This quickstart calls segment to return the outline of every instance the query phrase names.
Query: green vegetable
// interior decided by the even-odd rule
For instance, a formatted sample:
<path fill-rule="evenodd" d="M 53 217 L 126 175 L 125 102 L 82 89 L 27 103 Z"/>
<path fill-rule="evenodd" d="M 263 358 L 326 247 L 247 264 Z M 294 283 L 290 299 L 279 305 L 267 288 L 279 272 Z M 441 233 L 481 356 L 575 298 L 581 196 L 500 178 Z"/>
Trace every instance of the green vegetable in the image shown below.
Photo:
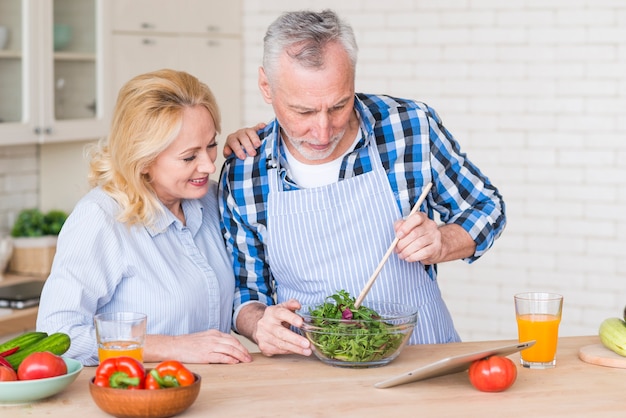
<path fill-rule="evenodd" d="M 39 209 L 33 208 L 35 209 L 26 209 L 21 211 L 12 229 L 11 234 L 14 237 L 35 237 L 44 235 L 44 214 Z"/>
<path fill-rule="evenodd" d="M 308 337 L 318 350 L 327 357 L 345 362 L 371 362 L 384 358 L 396 351 L 405 338 L 404 334 L 394 329 L 394 325 L 380 320 L 380 315 L 374 310 L 362 305 L 356 310 L 355 305 L 355 300 L 346 290 L 342 290 L 328 297 L 326 302 L 312 309 L 309 313 L 314 331 L 307 333 Z"/>
<path fill-rule="evenodd" d="M 605 347 L 622 356 L 626 356 L 626 322 L 620 318 L 606 318 L 601 324 L 599 330 L 599 335 L 601 342 Z"/>
<path fill-rule="evenodd" d="M 47 351 L 57 355 L 63 355 L 70 347 L 71 342 L 70 338 L 67 334 L 58 332 L 50 335 L 40 340 L 35 343 L 22 348 L 15 353 L 5 358 L 15 370 L 17 370 L 22 361 L 31 354 L 35 352 L 40 352 Z"/>
<path fill-rule="evenodd" d="M 41 340 L 48 336 L 48 334 L 44 332 L 27 332 L 12 339 L 0 344 L 0 352 L 4 352 L 12 349 L 16 347 L 24 348 Z"/>
<path fill-rule="evenodd" d="M 58 235 L 64 223 L 67 218 L 67 214 L 65 212 L 58 210 L 52 210 L 44 216 L 44 227 L 43 229 L 44 235 Z"/>
<path fill-rule="evenodd" d="M 35 207 L 31 209 L 25 209 L 20 212 L 12 228 L 11 233 L 12 237 L 38 237 L 46 235 L 58 235 L 67 217 L 65 212 L 58 210 L 52 210 L 45 214 Z"/>

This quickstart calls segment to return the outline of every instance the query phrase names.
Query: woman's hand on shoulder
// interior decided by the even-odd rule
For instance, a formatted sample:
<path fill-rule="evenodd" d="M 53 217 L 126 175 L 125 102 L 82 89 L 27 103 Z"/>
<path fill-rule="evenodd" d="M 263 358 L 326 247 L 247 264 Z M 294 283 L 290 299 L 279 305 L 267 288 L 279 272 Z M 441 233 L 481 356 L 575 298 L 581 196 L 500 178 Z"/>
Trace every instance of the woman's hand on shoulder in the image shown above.
<path fill-rule="evenodd" d="M 253 127 L 240 129 L 235 132 L 228 135 L 223 150 L 224 157 L 228 157 L 234 153 L 236 157 L 243 160 L 248 156 L 256 156 L 256 150 L 261 144 L 257 131 L 264 128 L 267 125 L 264 123 L 259 123 Z"/>

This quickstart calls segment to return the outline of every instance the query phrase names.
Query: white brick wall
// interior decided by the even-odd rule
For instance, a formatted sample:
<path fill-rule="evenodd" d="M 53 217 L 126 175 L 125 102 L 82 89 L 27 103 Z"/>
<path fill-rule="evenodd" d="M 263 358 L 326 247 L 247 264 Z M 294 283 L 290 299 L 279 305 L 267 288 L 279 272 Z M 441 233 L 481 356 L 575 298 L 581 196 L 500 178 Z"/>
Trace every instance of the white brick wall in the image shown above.
<path fill-rule="evenodd" d="M 361 49 L 356 83 L 359 91 L 390 94 L 422 100 L 434 106 L 463 148 L 500 189 L 506 199 L 509 224 L 502 237 L 488 254 L 472 265 L 456 262 L 440 265 L 440 285 L 464 340 L 516 338 L 513 304 L 513 293 L 532 289 L 562 292 L 565 298 L 561 335 L 595 334 L 602 318 L 620 315 L 626 303 L 626 222 L 623 217 L 626 198 L 626 3 L 621 0 L 574 1 L 566 0 L 479 0 L 415 1 L 244 0 L 244 121 L 248 125 L 271 118 L 271 109 L 262 101 L 256 85 L 257 69 L 261 61 L 263 34 L 268 24 L 284 10 L 333 8 L 353 25 Z"/>
<path fill-rule="evenodd" d="M 25 208 L 38 206 L 38 147 L 34 144 L 24 146 L 10 146 L 0 147 L 0 236 L 7 234 L 14 222 L 18 211 Z"/>

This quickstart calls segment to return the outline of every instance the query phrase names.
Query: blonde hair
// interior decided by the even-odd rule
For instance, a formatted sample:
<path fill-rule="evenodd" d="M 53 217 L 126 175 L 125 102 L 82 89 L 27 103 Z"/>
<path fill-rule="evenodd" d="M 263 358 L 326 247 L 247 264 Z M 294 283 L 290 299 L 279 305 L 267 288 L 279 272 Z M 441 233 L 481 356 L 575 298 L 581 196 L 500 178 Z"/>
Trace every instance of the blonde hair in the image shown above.
<path fill-rule="evenodd" d="M 208 86 L 186 72 L 164 69 L 135 76 L 121 88 L 115 108 L 109 136 L 101 140 L 89 150 L 90 160 L 89 184 L 93 187 L 99 186 L 119 203 L 121 209 L 117 219 L 129 225 L 140 224 L 146 226 L 151 226 L 163 209 L 150 183 L 150 179 L 144 172 L 173 141 L 180 131 L 183 111 L 186 107 L 203 106 L 208 110 L 213 119 L 217 132 L 221 131 L 219 110 L 214 96 Z"/>

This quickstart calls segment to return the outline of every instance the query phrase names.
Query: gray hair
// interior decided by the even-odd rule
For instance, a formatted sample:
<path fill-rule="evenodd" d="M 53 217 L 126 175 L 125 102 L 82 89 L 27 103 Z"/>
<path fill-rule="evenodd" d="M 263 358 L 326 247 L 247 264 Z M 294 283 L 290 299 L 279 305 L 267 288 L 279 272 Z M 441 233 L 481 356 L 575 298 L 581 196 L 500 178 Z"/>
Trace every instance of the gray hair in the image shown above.
<path fill-rule="evenodd" d="M 290 57 L 306 68 L 321 68 L 324 64 L 324 49 L 331 42 L 339 42 L 347 52 L 354 72 L 356 68 L 358 49 L 352 27 L 337 16 L 332 10 L 326 9 L 321 12 L 303 11 L 288 12 L 283 14 L 270 25 L 264 38 L 264 45 L 263 66 L 268 79 L 272 80 L 276 72 L 281 53 L 287 52 Z"/>

